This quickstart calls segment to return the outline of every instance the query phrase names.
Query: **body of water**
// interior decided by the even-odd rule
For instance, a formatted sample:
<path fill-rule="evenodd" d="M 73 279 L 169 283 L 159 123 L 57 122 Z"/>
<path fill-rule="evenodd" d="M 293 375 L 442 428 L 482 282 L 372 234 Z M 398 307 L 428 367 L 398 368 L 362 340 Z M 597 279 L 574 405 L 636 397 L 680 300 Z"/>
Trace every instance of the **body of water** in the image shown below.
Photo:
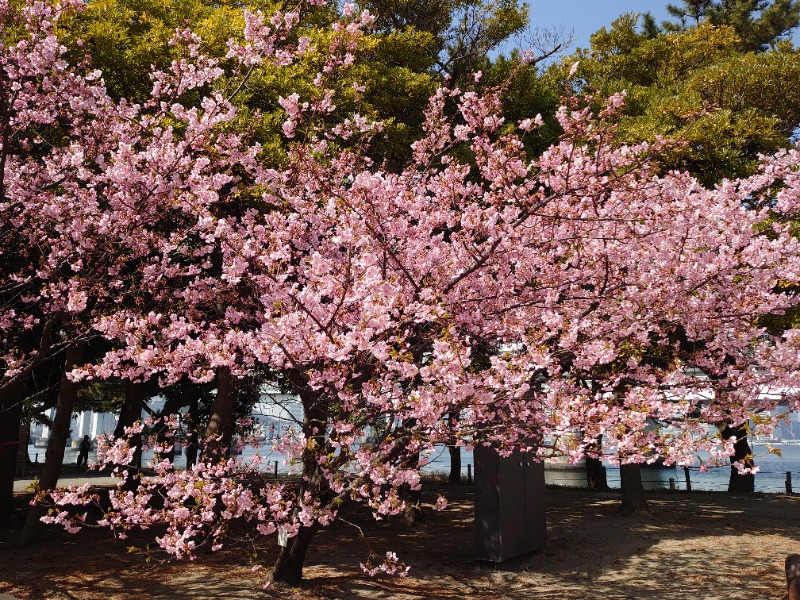
<path fill-rule="evenodd" d="M 755 488 L 757 492 L 778 493 L 785 492 L 786 473 L 791 471 L 795 490 L 800 491 L 800 446 L 778 446 L 783 456 L 768 453 L 764 446 L 754 445 L 755 463 L 759 470 L 755 477 Z M 693 491 L 726 491 L 730 474 L 730 466 L 714 468 L 703 473 L 697 465 L 690 468 L 689 474 Z M 642 476 L 646 489 L 669 489 L 671 478 L 677 490 L 686 490 L 685 472 L 682 467 L 672 468 L 642 468 Z M 559 468 L 546 468 L 546 480 L 548 484 L 572 487 L 585 487 L 586 477 L 582 468 L 558 466 Z M 276 461 L 279 474 L 289 473 L 291 467 L 286 461 L 286 457 L 279 453 L 270 452 L 268 446 L 256 447 L 246 447 L 240 458 L 248 461 L 258 454 L 267 461 L 261 468 L 269 472 L 274 472 Z M 429 463 L 423 467 L 423 473 L 450 473 L 450 459 L 446 447 L 441 447 L 429 457 Z M 606 464 L 608 481 L 612 488 L 619 487 L 619 468 Z M 466 477 L 468 470 L 473 470 L 473 454 L 462 449 L 462 476 Z M 30 460 L 43 462 L 45 449 L 28 445 Z M 73 464 L 77 462 L 78 451 L 66 448 L 64 460 L 65 464 Z M 185 468 L 185 455 L 176 456 L 176 468 Z M 144 461 L 153 456 L 145 452 Z M 94 452 L 90 452 L 89 460 L 94 460 Z"/>
<path fill-rule="evenodd" d="M 756 492 L 777 493 L 785 492 L 786 471 L 791 472 L 795 491 L 800 491 L 800 446 L 774 446 L 780 449 L 782 457 L 768 452 L 764 446 L 755 445 L 753 449 L 756 465 L 759 469 L 755 476 L 755 488 Z M 699 463 L 689 468 L 689 476 L 693 490 L 704 491 L 727 491 L 730 474 L 730 465 L 712 468 L 705 472 L 700 472 Z M 685 470 L 681 467 L 659 468 L 642 468 L 642 478 L 646 489 L 670 489 L 670 479 L 674 480 L 675 489 L 686 490 Z M 570 487 L 586 487 L 586 478 L 584 470 L 577 466 L 569 466 L 558 464 L 558 468 L 546 467 L 546 483 Z M 433 461 L 422 470 L 449 473 L 450 461 L 446 447 L 432 456 Z M 620 484 L 619 467 L 605 463 L 609 487 L 618 488 Z M 465 474 L 468 465 L 472 465 L 472 453 L 462 452 L 462 468 Z"/>

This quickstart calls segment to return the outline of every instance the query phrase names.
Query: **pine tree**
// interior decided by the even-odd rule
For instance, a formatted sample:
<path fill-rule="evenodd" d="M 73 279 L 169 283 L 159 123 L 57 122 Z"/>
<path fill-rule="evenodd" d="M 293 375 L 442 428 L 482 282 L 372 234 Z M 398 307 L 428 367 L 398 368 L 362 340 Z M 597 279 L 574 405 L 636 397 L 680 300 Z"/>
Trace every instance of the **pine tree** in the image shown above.
<path fill-rule="evenodd" d="M 712 6 L 712 0 L 684 0 L 683 6 L 672 4 L 667 4 L 667 11 L 673 17 L 678 19 L 679 23 L 664 22 L 663 26 L 665 30 L 670 31 L 683 30 L 692 25 L 696 25 L 706 17 L 708 9 Z"/>
<path fill-rule="evenodd" d="M 800 23 L 800 1 L 795 0 L 688 0 L 683 0 L 682 6 L 667 4 L 667 11 L 675 20 L 662 22 L 661 27 L 663 31 L 682 31 L 699 24 L 704 21 L 717 26 L 731 26 L 739 37 L 739 49 L 743 51 L 763 51 L 774 45 L 778 41 L 787 37 Z M 652 16 L 644 23 L 652 25 Z"/>

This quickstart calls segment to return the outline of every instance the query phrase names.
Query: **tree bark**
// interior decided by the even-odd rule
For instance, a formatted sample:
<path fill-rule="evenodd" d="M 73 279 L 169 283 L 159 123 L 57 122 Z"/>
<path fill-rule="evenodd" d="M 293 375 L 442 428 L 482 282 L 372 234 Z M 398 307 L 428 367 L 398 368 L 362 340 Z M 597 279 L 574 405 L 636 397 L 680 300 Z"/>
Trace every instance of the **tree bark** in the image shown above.
<path fill-rule="evenodd" d="M 82 364 L 85 352 L 85 343 L 77 342 L 68 347 L 62 376 L 60 384 L 55 414 L 45 455 L 45 461 L 39 477 L 39 482 L 38 486 L 40 490 L 53 490 L 57 485 L 63 462 L 66 442 L 69 434 L 73 408 L 76 399 L 79 385 L 67 377 L 68 373 Z M 48 511 L 44 506 L 37 504 L 32 507 L 26 519 L 25 525 L 20 538 L 20 544 L 24 547 L 36 541 L 40 534 L 42 527 L 40 519 Z"/>
<path fill-rule="evenodd" d="M 0 395 L 0 522 L 9 522 L 14 515 L 13 489 L 16 472 L 16 465 L 19 441 L 19 426 L 23 410 L 23 387 L 20 381 L 6 387 Z"/>
<path fill-rule="evenodd" d="M 599 492 L 604 492 L 610 489 L 607 482 L 607 475 L 606 470 L 599 458 L 587 454 L 585 457 L 585 464 L 588 489 Z M 602 444 L 603 436 L 599 435 L 595 439 L 594 443 L 586 449 L 602 455 Z"/>
<path fill-rule="evenodd" d="M 454 484 L 461 484 L 461 471 L 462 467 L 461 452 L 461 448 L 458 446 L 452 445 L 447 447 L 450 457 L 450 471 L 448 479 L 449 483 Z"/>
<path fill-rule="evenodd" d="M 421 505 L 421 497 L 422 491 L 421 487 L 415 490 L 411 489 L 410 484 L 403 484 L 398 489 L 398 496 L 404 502 L 405 506 L 403 510 L 398 516 L 400 523 L 407 528 L 413 528 L 424 520 L 424 516 Z M 419 459 L 419 453 L 409 457 L 407 467 L 418 469 Z"/>
<path fill-rule="evenodd" d="M 335 497 L 317 459 L 320 452 L 327 453 L 331 448 L 327 440 L 326 425 L 329 415 L 329 407 L 319 392 L 311 389 L 301 375 L 292 373 L 292 386 L 302 401 L 304 416 L 303 431 L 308 440 L 313 440 L 316 450 L 312 451 L 307 447 L 303 454 L 303 476 L 300 482 L 298 494 L 302 495 L 307 492 L 324 507 L 328 505 Z M 314 536 L 321 527 L 320 523 L 315 521 L 307 527 L 301 527 L 297 535 L 287 540 L 287 546 L 282 547 L 270 574 L 270 582 L 297 586 L 302 580 L 302 570 L 308 549 Z"/>
<path fill-rule="evenodd" d="M 626 514 L 634 513 L 642 510 L 649 511 L 649 507 L 645 498 L 641 474 L 641 466 L 637 463 L 620 465 L 621 487 L 621 509 Z"/>
<path fill-rule="evenodd" d="M 145 384 L 131 381 L 128 381 L 125 390 L 125 398 L 114 433 L 115 438 L 125 437 L 125 429 L 135 424 L 141 417 L 142 410 L 145 400 L 146 391 Z M 141 461 L 142 453 L 141 449 L 142 443 L 141 434 L 135 434 L 128 439 L 128 442 L 131 446 L 136 448 L 131 466 L 141 469 Z"/>
<path fill-rule="evenodd" d="M 752 451 L 747 440 L 747 432 L 743 424 L 738 427 L 734 429 L 727 425 L 722 433 L 722 437 L 727 440 L 734 436 L 737 438 L 734 448 L 734 455 L 731 456 L 731 463 L 739 462 L 751 469 L 754 465 L 752 455 Z M 740 474 L 737 468 L 732 465 L 728 489 L 728 493 L 754 493 L 755 474 Z"/>
<path fill-rule="evenodd" d="M 786 596 L 786 600 L 800 600 L 800 554 L 788 555 L 785 561 L 785 568 L 788 590 L 788 595 Z"/>
<path fill-rule="evenodd" d="M 587 482 L 589 489 L 598 492 L 608 491 L 610 489 L 607 482 L 607 475 L 606 470 L 600 459 L 586 455 L 585 459 Z"/>
<path fill-rule="evenodd" d="M 229 368 L 224 367 L 217 370 L 217 392 L 212 407 L 208 424 L 205 431 L 206 443 L 206 456 L 214 462 L 224 458 L 230 446 L 233 434 L 237 392 L 236 382 Z"/>
<path fill-rule="evenodd" d="M 30 423 L 26 421 L 21 421 L 19 429 L 17 459 L 17 476 L 23 476 L 27 474 L 27 470 L 30 463 L 27 447 L 29 443 L 30 433 Z"/>
<path fill-rule="evenodd" d="M 461 453 L 461 448 L 455 444 L 448 446 L 448 448 L 450 459 L 450 470 L 448 480 L 450 484 L 461 484 L 461 470 L 462 466 Z M 451 432 L 453 432 L 458 422 L 459 415 L 458 411 L 453 411 L 448 414 L 448 422 Z"/>
<path fill-rule="evenodd" d="M 199 390 L 196 384 L 192 384 L 188 389 L 189 399 L 189 417 L 187 443 L 185 448 L 187 469 L 191 469 L 196 464 L 199 450 L 199 438 L 198 431 L 200 418 L 199 411 Z"/>
<path fill-rule="evenodd" d="M 163 421 L 157 424 L 156 434 L 159 447 L 170 445 L 170 450 L 160 455 L 160 459 L 166 459 L 174 463 L 176 451 L 175 445 L 177 441 L 174 437 L 169 435 L 170 432 Z M 171 397 L 166 400 L 164 405 L 158 416 L 163 418 L 167 418 L 173 415 L 178 414 L 180 410 L 186 403 L 184 397 Z"/>
<path fill-rule="evenodd" d="M 297 586 L 302 580 L 302 572 L 307 551 L 314 536 L 321 527 L 316 522 L 309 527 L 303 527 L 299 530 L 298 534 L 287 541 L 287 546 L 282 547 L 270 575 L 270 582 L 285 584 L 291 586 Z"/>
<path fill-rule="evenodd" d="M 125 429 L 132 426 L 141 416 L 141 407 L 144 397 L 143 384 L 130 381 L 127 381 L 125 389 L 125 396 L 113 434 L 116 439 L 125 436 Z"/>

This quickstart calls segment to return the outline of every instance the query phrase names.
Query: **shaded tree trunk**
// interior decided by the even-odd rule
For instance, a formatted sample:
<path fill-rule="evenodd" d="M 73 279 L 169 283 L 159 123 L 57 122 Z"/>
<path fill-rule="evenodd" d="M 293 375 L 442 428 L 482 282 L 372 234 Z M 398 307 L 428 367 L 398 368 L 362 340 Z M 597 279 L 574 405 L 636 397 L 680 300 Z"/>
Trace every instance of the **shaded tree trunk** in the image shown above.
<path fill-rule="evenodd" d="M 589 489 L 598 492 L 608 491 L 610 489 L 607 482 L 607 475 L 606 470 L 600 459 L 594 457 L 586 456 L 585 459 L 587 483 Z"/>
<path fill-rule="evenodd" d="M 448 448 L 450 459 L 450 470 L 448 478 L 449 483 L 454 484 L 461 484 L 461 471 L 462 467 L 461 452 L 461 448 L 455 444 L 448 446 Z M 454 429 L 458 422 L 458 412 L 455 411 L 448 414 L 448 421 L 451 431 Z"/>
<path fill-rule="evenodd" d="M 610 489 L 607 482 L 607 475 L 606 470 L 600 459 L 587 454 L 585 457 L 585 464 L 588 488 L 598 492 L 607 491 Z M 591 446 L 586 449 L 597 453 L 602 456 L 602 444 L 603 436 L 599 434 Z"/>
<path fill-rule="evenodd" d="M 142 408 L 145 402 L 146 390 L 145 384 L 128 381 L 125 390 L 125 398 L 114 433 L 114 437 L 124 437 L 126 428 L 130 427 L 141 418 Z M 132 467 L 141 468 L 142 444 L 141 434 L 135 434 L 128 439 L 129 444 L 137 449 L 133 458 Z"/>
<path fill-rule="evenodd" d="M 451 446 L 448 446 L 448 450 L 450 457 L 450 472 L 448 478 L 449 483 L 454 484 L 461 484 L 461 478 L 462 463 L 461 456 L 461 448 L 452 444 Z"/>
<path fill-rule="evenodd" d="M 641 466 L 637 463 L 625 464 L 620 466 L 621 486 L 621 508 L 624 513 L 628 514 L 637 512 L 641 510 L 649 511 L 649 507 L 645 498 L 641 474 Z"/>
<path fill-rule="evenodd" d="M 205 430 L 206 444 L 205 455 L 213 461 L 217 461 L 224 458 L 226 453 L 230 446 L 233 434 L 237 392 L 236 382 L 229 368 L 224 367 L 217 370 L 217 390 L 208 423 Z"/>
<path fill-rule="evenodd" d="M 752 456 L 752 451 L 747 440 L 747 432 L 743 424 L 734 429 L 726 425 L 722 433 L 722 437 L 726 440 L 735 436 L 737 440 L 734 446 L 734 455 L 731 456 L 731 463 L 739 462 L 749 468 L 754 467 L 754 462 Z M 754 493 L 755 474 L 740 474 L 737 468 L 732 463 L 728 489 L 728 493 Z"/>
<path fill-rule="evenodd" d="M 18 382 L 6 387 L 0 398 L 0 522 L 7 522 L 11 520 L 14 514 L 13 490 L 16 468 L 19 440 L 19 427 L 23 410 L 23 385 Z"/>
<path fill-rule="evenodd" d="M 315 521 L 307 527 L 301 527 L 297 535 L 287 540 L 287 545 L 281 548 L 277 559 L 273 566 L 270 576 L 270 581 L 290 585 L 298 585 L 302 580 L 302 572 L 307 552 L 313 538 L 322 525 Z M 327 439 L 326 428 L 329 412 L 326 402 L 317 391 L 310 389 L 302 376 L 294 375 L 292 383 L 302 402 L 304 415 L 303 431 L 309 440 L 313 439 L 317 448 L 331 449 Z M 300 495 L 307 492 L 323 506 L 328 505 L 335 496 L 331 489 L 328 481 L 321 470 L 315 453 L 308 450 L 303 453 L 303 476 L 299 488 Z"/>
<path fill-rule="evenodd" d="M 175 455 L 176 451 L 175 447 L 176 439 L 170 435 L 170 432 L 165 424 L 162 422 L 157 425 L 156 435 L 159 446 L 170 446 L 169 450 L 161 454 L 160 458 L 174 462 Z M 178 413 L 185 404 L 185 397 L 172 397 L 167 399 L 158 417 L 167 418 Z"/>
<path fill-rule="evenodd" d="M 800 600 L 800 554 L 791 554 L 785 560 L 785 571 L 787 580 L 788 594 L 785 598 L 788 600 Z"/>
<path fill-rule="evenodd" d="M 424 519 L 424 514 L 421 507 L 421 487 L 416 490 L 412 490 L 409 484 L 404 484 L 398 487 L 398 497 L 404 504 L 404 508 L 402 512 L 398 514 L 397 519 L 402 525 L 408 528 L 412 528 Z M 419 469 L 419 453 L 414 454 L 409 454 L 402 467 L 417 470 Z M 404 421 L 404 426 L 411 430 L 416 426 L 416 420 L 412 418 Z"/>
<path fill-rule="evenodd" d="M 30 433 L 30 423 L 26 421 L 20 423 L 18 439 L 19 438 L 17 457 L 17 476 L 22 476 L 26 475 L 30 460 L 27 447 L 29 443 Z"/>
<path fill-rule="evenodd" d="M 38 486 L 40 490 L 53 490 L 57 485 L 63 462 L 66 442 L 69 434 L 72 414 L 79 386 L 68 378 L 67 374 L 75 368 L 83 364 L 86 345 L 82 342 L 77 342 L 68 347 L 62 376 L 59 388 L 57 404 L 46 452 L 44 465 L 40 474 Z M 37 504 L 32 507 L 27 517 L 20 539 L 20 544 L 24 547 L 36 541 L 40 534 L 42 527 L 40 519 L 48 511 L 45 507 Z"/>
<path fill-rule="evenodd" d="M 411 489 L 410 484 L 403 484 L 398 489 L 398 496 L 404 503 L 405 507 L 398 517 L 401 524 L 406 527 L 411 528 L 417 525 L 424 520 L 424 515 L 421 504 L 421 497 L 422 491 L 421 487 L 415 490 Z M 419 455 L 415 454 L 408 459 L 407 467 L 417 469 L 419 464 Z"/>
<path fill-rule="evenodd" d="M 194 384 L 188 388 L 189 411 L 188 413 L 189 417 L 187 443 L 185 448 L 187 469 L 191 468 L 196 464 L 199 451 L 199 436 L 198 431 L 200 419 L 199 410 L 199 391 L 197 385 Z"/>
<path fill-rule="evenodd" d="M 302 580 L 302 574 L 304 563 L 308 549 L 314 536 L 321 527 L 316 522 L 309 527 L 301 527 L 297 535 L 287 540 L 287 545 L 281 548 L 277 559 L 273 566 L 270 576 L 270 582 L 280 583 L 292 586 L 298 585 Z"/>

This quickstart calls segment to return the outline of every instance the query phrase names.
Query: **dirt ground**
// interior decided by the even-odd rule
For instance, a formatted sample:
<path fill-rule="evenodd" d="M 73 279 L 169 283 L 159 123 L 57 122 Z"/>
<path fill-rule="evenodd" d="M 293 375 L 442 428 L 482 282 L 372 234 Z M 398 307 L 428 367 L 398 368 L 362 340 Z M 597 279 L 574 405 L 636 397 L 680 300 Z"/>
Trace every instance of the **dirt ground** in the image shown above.
<path fill-rule="evenodd" d="M 270 565 L 275 549 L 268 543 L 233 543 L 218 553 L 201 555 L 192 563 L 163 562 L 159 553 L 143 551 L 153 534 L 118 542 L 105 530 L 88 530 L 73 536 L 52 528 L 41 542 L 21 551 L 14 544 L 18 531 L 0 528 L 0 592 L 25 599 L 229 599 L 263 598 L 400 600 L 425 599 L 457 600 L 474 599 L 782 599 L 786 592 L 783 564 L 786 555 L 800 552 L 800 496 L 754 494 L 748 497 L 731 497 L 726 494 L 666 492 L 648 495 L 653 514 L 622 516 L 616 494 L 594 494 L 585 490 L 547 489 L 548 544 L 544 550 L 498 565 L 474 559 L 472 488 L 428 485 L 423 498 L 429 505 L 442 492 L 451 503 L 445 512 L 426 511 L 426 520 L 413 531 L 373 521 L 366 510 L 350 510 L 344 516 L 351 524 L 338 522 L 317 536 L 308 556 L 303 588 L 262 590 L 263 573 L 253 572 L 254 564 Z M 371 577 L 362 574 L 357 564 L 367 558 L 371 549 L 379 554 L 391 549 L 412 568 L 407 578 Z"/>

